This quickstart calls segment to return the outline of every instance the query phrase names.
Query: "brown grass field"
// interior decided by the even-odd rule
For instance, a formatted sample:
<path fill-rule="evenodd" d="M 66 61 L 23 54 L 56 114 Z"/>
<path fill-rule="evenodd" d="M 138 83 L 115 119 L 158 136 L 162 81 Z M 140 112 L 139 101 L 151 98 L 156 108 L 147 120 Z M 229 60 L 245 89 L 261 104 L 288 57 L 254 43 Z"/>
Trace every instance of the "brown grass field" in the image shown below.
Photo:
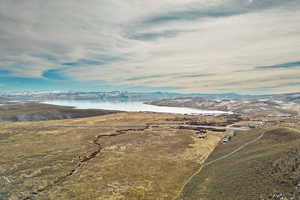
<path fill-rule="evenodd" d="M 206 140 L 197 139 L 193 130 L 181 130 L 174 127 L 152 127 L 147 125 L 166 124 L 179 124 L 184 122 L 173 121 L 168 119 L 183 118 L 184 116 L 178 115 L 143 113 L 118 113 L 95 117 L 53 121 L 0 123 L 0 199 L 39 199 L 43 200 L 50 199 L 56 200 L 75 199 L 110 199 L 123 200 L 127 199 L 134 200 L 143 199 L 147 200 L 174 199 L 190 176 L 197 171 L 208 156 L 214 149 L 224 133 L 209 133 Z M 54 126 L 73 126 L 132 126 L 136 125 L 140 127 L 123 130 L 119 128 L 106 129 L 96 128 L 62 128 Z M 223 120 L 210 117 L 203 118 L 199 117 L 198 120 L 206 121 L 215 120 Z"/>

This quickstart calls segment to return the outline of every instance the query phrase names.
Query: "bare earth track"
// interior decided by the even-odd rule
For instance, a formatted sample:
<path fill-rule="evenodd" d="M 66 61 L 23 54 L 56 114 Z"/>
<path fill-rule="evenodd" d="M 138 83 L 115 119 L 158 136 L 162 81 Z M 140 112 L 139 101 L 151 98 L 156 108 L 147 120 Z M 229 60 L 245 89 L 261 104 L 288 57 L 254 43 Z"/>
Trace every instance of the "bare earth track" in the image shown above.
<path fill-rule="evenodd" d="M 229 153 L 211 161 L 205 163 L 200 167 L 198 171 L 193 174 L 183 186 L 179 193 L 179 195 L 174 199 L 182 200 L 184 199 L 179 196 L 181 196 L 184 189 L 186 185 L 190 184 L 194 176 L 198 175 L 201 170 L 205 167 L 215 163 L 221 160 L 223 160 L 230 157 L 230 156 L 234 156 L 233 155 L 247 147 L 249 145 L 254 143 L 258 141 L 264 136 L 265 132 L 263 132 L 263 133 L 253 140 L 246 143 L 239 147 L 233 151 Z M 242 128 L 241 128 L 240 130 L 247 130 Z"/>
<path fill-rule="evenodd" d="M 231 152 L 219 158 L 213 160 L 206 163 L 204 163 L 203 167 L 205 167 L 215 163 L 216 162 L 221 161 L 219 160 L 223 160 L 233 155 L 247 147 L 249 145 L 254 143 L 258 141 L 264 136 L 265 132 L 262 133 L 262 134 L 255 139 L 251 141 L 244 144 L 238 148 Z"/>

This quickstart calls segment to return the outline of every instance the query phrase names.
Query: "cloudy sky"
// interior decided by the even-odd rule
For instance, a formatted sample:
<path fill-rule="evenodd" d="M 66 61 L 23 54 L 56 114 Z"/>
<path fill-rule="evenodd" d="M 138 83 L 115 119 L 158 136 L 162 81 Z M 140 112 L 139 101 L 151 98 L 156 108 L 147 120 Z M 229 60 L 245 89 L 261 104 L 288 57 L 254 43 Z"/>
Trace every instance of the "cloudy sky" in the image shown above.
<path fill-rule="evenodd" d="M 271 93 L 300 92 L 300 0 L 86 0 L 53 0 L 49 1 L 33 0 L 0 0 L 0 91 L 49 90 L 90 90 L 103 91 L 117 90 L 140 91 L 157 91 L 211 93 L 233 92 L 242 93 Z"/>

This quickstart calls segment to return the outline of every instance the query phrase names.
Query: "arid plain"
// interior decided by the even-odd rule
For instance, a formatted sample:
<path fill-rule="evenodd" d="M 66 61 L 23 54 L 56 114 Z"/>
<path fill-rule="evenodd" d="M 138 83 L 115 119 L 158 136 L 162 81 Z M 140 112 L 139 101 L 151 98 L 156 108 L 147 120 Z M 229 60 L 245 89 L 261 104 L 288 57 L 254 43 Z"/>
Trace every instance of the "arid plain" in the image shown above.
<path fill-rule="evenodd" d="M 206 159 L 216 146 L 224 133 L 210 133 L 205 140 L 197 137 L 194 130 L 179 129 L 178 127 L 185 122 L 185 117 L 181 115 L 142 113 L 127 113 L 123 112 L 96 117 L 40 122 L 27 122 L 1 123 L 0 135 L 1 179 L 1 199 L 18 199 L 171 199 L 176 197 L 184 184 Z M 216 121 L 212 117 L 205 118 L 193 117 L 194 120 Z"/>

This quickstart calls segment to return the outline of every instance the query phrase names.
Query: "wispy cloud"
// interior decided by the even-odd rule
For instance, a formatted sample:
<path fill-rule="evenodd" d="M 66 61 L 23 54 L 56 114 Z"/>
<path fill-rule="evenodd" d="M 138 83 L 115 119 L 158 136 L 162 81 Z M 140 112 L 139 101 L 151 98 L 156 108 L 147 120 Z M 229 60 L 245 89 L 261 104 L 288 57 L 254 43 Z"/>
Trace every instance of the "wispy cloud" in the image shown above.
<path fill-rule="evenodd" d="M 200 0 L 157 0 L 147 1 L 133 0 L 129 2 L 120 0 L 91 0 L 87 3 L 80 1 L 53 0 L 45 3 L 38 0 L 19 1 L 11 0 L 2 0 L 0 10 L 0 84 L 16 78 L 23 78 L 23 84 L 34 87 L 29 80 L 41 81 L 46 84 L 64 87 L 73 81 L 84 84 L 105 85 L 106 88 L 135 89 L 155 88 L 163 90 L 175 90 L 183 92 L 218 92 L 221 87 L 228 91 L 241 92 L 254 91 L 246 88 L 265 88 L 267 92 L 298 91 L 300 86 L 290 84 L 295 80 L 286 78 L 278 79 L 278 77 L 288 77 L 298 73 L 299 59 L 300 45 L 300 29 L 299 25 L 300 17 L 298 13 L 300 6 L 300 0 Z M 60 81 L 70 81 L 62 85 Z"/>
<path fill-rule="evenodd" d="M 226 1 L 215 1 L 212 3 L 205 1 L 194 2 L 191 4 L 181 8 L 179 8 L 173 11 L 167 11 L 159 15 L 148 18 L 142 23 L 149 24 L 168 23 L 168 22 L 175 21 L 184 20 L 182 21 L 198 20 L 202 18 L 218 18 L 227 17 L 244 14 L 246 13 L 259 11 L 272 8 L 293 2 L 297 2 L 294 0 L 284 0 L 286 1 L 278 0 L 228 0 Z"/>
<path fill-rule="evenodd" d="M 177 77 L 182 78 L 198 78 L 205 77 L 209 77 L 217 75 L 218 74 L 187 74 L 185 75 L 180 75 Z"/>

